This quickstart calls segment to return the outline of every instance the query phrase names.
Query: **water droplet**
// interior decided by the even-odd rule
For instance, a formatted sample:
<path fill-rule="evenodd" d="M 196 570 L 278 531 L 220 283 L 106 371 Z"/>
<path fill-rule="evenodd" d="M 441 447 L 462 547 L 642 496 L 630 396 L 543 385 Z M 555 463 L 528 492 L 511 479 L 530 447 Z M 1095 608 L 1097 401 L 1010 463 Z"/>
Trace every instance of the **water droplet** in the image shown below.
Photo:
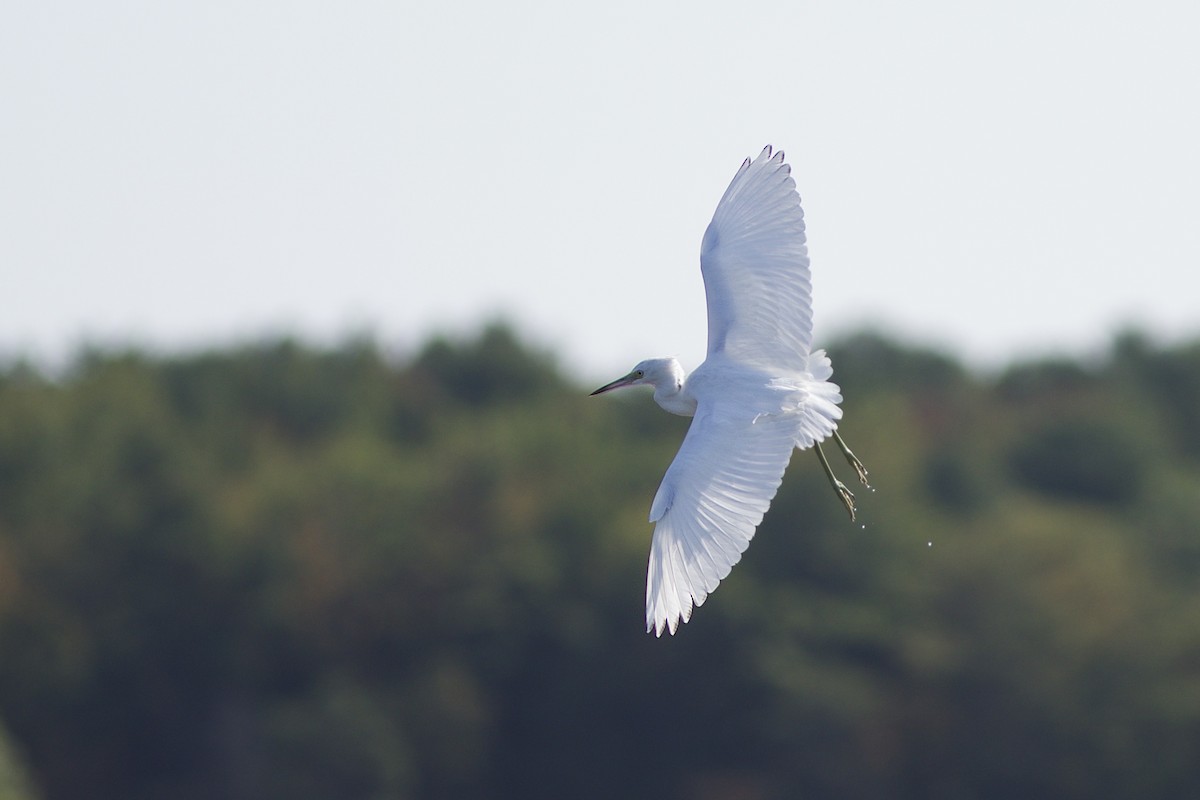
<path fill-rule="evenodd" d="M 928 541 L 927 544 L 928 547 L 931 547 L 932 545 L 932 541 Z"/>

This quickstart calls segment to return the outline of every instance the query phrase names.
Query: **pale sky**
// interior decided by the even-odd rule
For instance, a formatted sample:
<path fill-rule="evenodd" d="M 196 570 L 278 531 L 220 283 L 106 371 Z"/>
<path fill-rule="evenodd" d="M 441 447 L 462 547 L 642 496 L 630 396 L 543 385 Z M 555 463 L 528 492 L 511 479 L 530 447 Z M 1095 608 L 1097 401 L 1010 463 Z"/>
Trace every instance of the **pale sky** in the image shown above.
<path fill-rule="evenodd" d="M 583 379 L 612 378 L 645 356 L 678 355 L 692 368 L 704 357 L 705 315 L 697 252 L 713 208 L 742 160 L 769 142 L 787 153 L 808 215 L 818 342 L 870 324 L 987 366 L 1032 354 L 1096 352 L 1125 324 L 1171 339 L 1200 335 L 1200 9 L 1193 2 L 823 2 L 763 3 L 546 2 L 16 2 L 0 5 L 0 354 L 60 363 L 84 341 L 189 349 L 282 332 L 325 343 L 366 330 L 403 353 L 435 331 L 472 332 L 485 320 L 503 314 Z"/>

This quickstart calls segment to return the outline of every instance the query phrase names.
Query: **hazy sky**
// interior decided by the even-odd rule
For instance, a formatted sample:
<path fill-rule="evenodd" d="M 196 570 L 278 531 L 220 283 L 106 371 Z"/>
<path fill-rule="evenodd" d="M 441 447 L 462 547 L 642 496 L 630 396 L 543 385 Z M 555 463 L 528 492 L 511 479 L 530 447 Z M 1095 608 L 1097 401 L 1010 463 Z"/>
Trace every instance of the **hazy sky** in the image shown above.
<path fill-rule="evenodd" d="M 722 192 L 743 158 L 769 143 L 786 150 L 807 209 L 819 340 L 871 323 L 988 365 L 1031 352 L 1089 353 L 1105 345 L 1116 327 L 1134 323 L 1166 338 L 1200 335 L 1200 7 L 1191 2 L 803 2 L 789 3 L 519 2 L 17 2 L 0 5 L 0 352 L 59 361 L 86 339 L 170 348 L 222 344 L 269 332 L 294 332 L 320 342 L 364 330 L 403 350 L 435 330 L 468 331 L 500 313 L 555 350 L 585 378 L 610 377 L 644 356 L 675 354 L 693 367 L 703 358 L 705 314 L 698 260 L 700 237 Z"/>

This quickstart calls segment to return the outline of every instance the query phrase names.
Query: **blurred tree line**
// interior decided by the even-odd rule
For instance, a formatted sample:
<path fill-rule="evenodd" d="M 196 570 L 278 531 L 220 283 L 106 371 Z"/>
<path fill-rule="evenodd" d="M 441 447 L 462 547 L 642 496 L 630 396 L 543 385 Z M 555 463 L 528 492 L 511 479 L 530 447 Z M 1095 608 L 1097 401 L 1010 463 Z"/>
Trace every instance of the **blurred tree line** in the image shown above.
<path fill-rule="evenodd" d="M 1200 798 L 1200 343 L 1164 347 L 1125 333 L 1102 359 L 1022 362 L 995 376 L 974 375 L 949 356 L 864 332 L 829 346 L 846 399 L 843 433 L 871 470 L 877 492 L 860 492 L 862 526 L 849 524 L 811 454 L 799 454 L 745 559 L 677 637 L 658 640 L 642 632 L 649 501 L 688 424 L 657 409 L 648 396 L 590 398 L 543 353 L 498 323 L 467 339 L 437 339 L 398 363 L 364 340 L 321 351 L 288 340 L 168 359 L 137 352 L 89 352 L 54 380 L 19 362 L 0 369 L 0 798 L 617 798 Z"/>

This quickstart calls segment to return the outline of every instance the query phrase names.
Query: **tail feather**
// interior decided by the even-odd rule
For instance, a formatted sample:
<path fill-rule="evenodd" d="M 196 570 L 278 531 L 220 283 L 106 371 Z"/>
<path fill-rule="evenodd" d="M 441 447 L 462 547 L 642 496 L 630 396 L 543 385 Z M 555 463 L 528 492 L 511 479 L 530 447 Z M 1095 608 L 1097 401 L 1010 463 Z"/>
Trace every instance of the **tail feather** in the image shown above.
<path fill-rule="evenodd" d="M 800 429 L 796 439 L 796 448 L 806 449 L 827 438 L 837 429 L 837 423 L 841 418 L 843 413 L 839 405 L 843 399 L 838 385 L 829 380 L 833 373 L 831 362 L 824 350 L 815 350 L 808 357 L 808 373 L 814 381 L 805 387 L 806 391 L 798 409 L 802 417 Z"/>

